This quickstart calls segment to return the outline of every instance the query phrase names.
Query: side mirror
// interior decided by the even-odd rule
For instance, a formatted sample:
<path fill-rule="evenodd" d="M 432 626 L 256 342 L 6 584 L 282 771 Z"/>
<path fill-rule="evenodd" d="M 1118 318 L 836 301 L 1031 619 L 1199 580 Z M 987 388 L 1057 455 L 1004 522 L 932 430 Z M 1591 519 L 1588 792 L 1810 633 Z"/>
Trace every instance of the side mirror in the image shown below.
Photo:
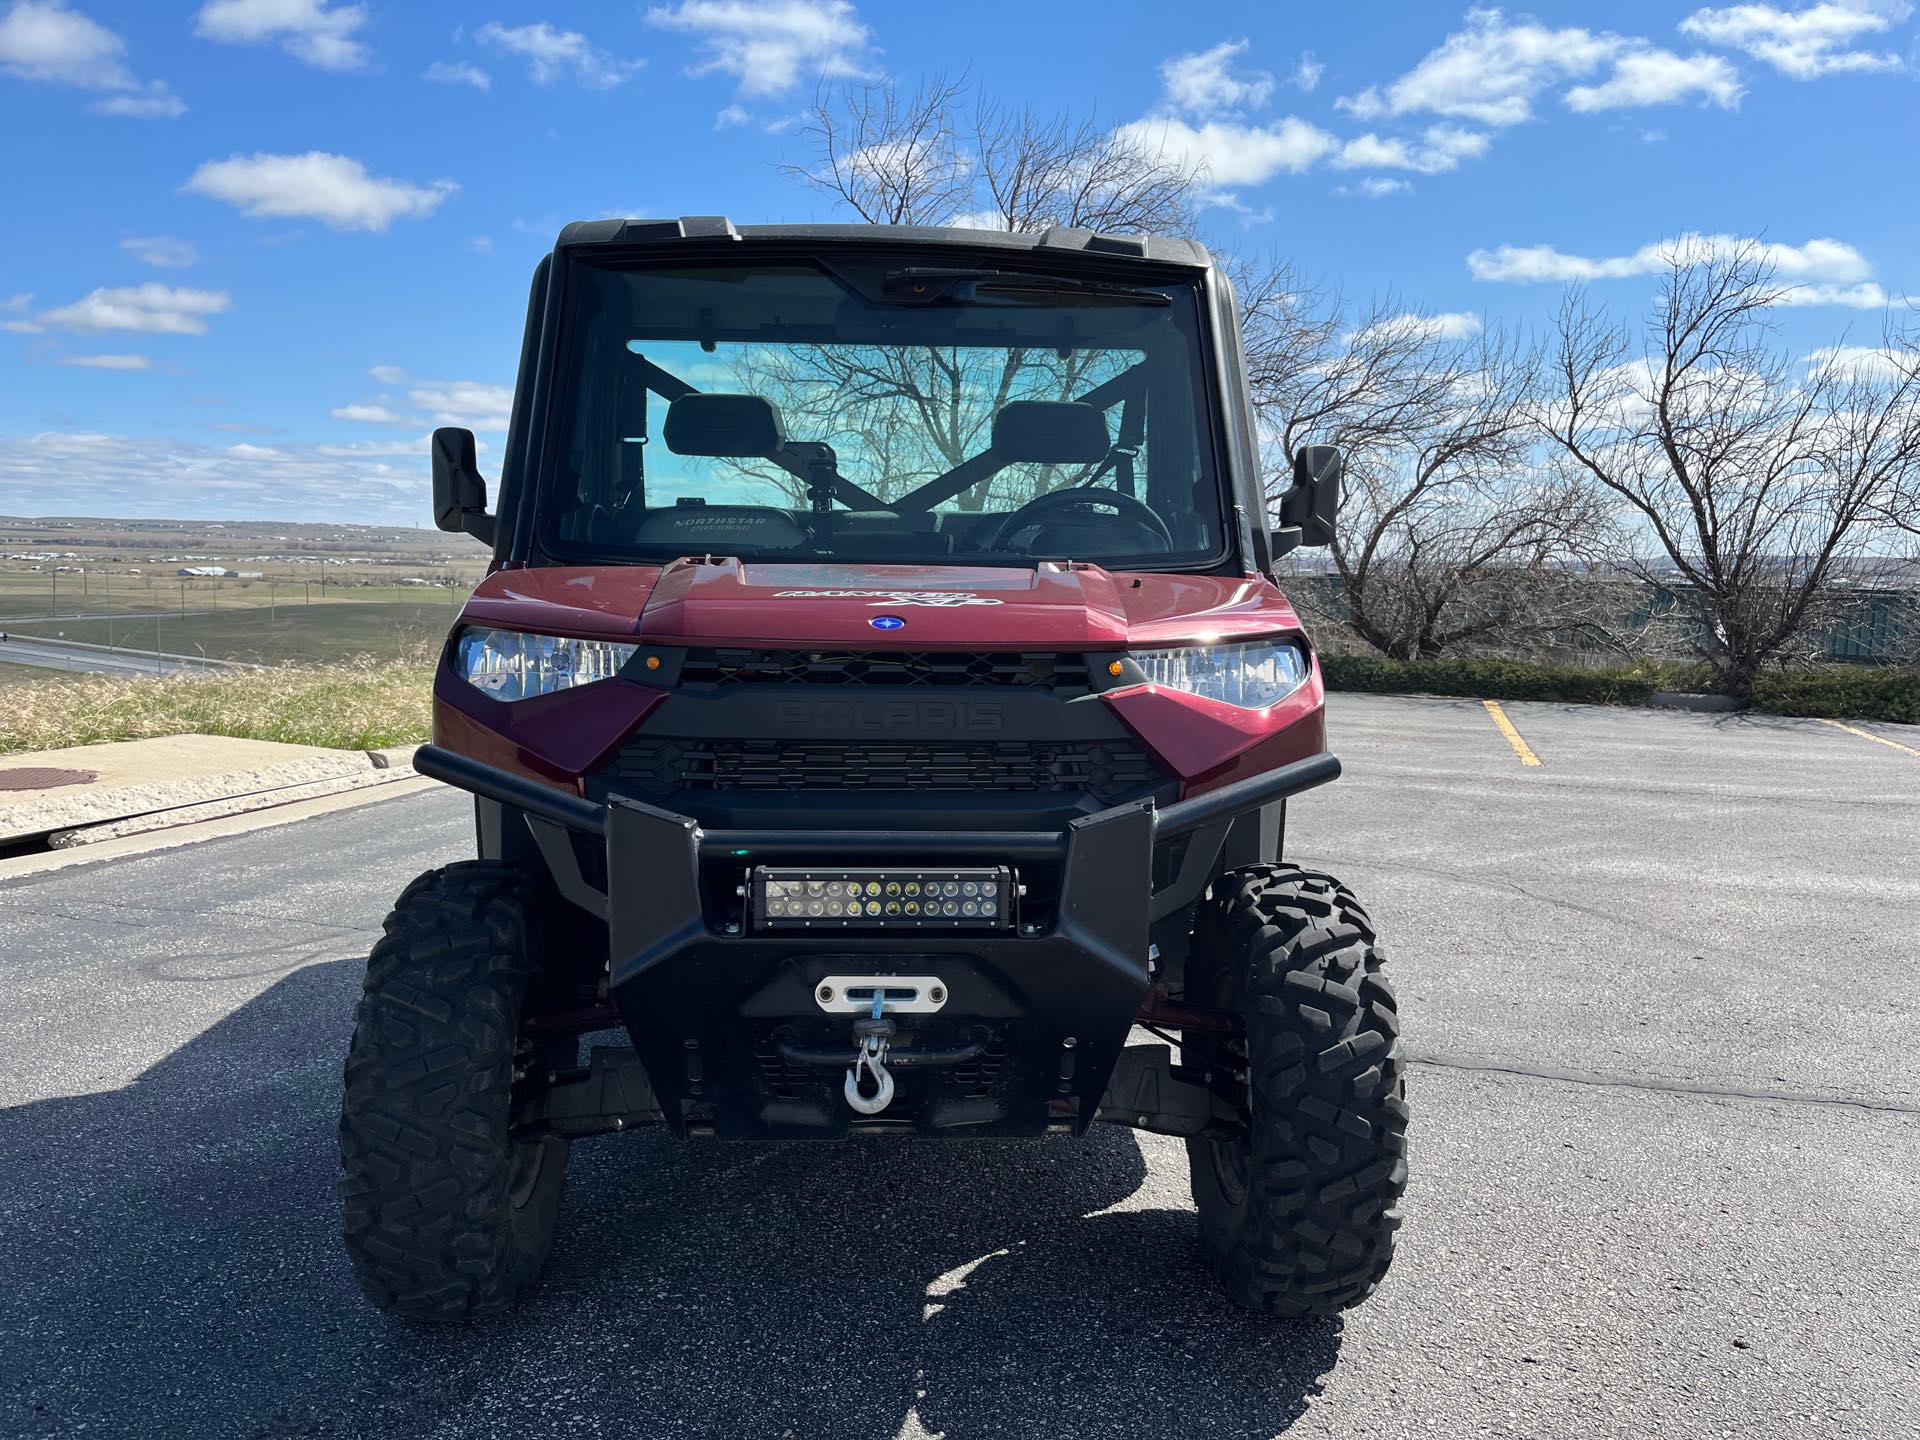
<path fill-rule="evenodd" d="M 1279 522 L 1283 529 L 1296 532 L 1295 546 L 1324 547 L 1334 543 L 1343 472 L 1343 458 L 1338 447 L 1323 445 L 1304 446 L 1296 453 L 1292 486 L 1280 499 Z"/>
<path fill-rule="evenodd" d="M 477 469 L 475 438 L 470 430 L 449 427 L 434 430 L 432 437 L 432 478 L 435 525 L 443 531 L 469 534 L 491 546 L 495 540 L 495 517 L 486 511 L 486 482 Z"/>

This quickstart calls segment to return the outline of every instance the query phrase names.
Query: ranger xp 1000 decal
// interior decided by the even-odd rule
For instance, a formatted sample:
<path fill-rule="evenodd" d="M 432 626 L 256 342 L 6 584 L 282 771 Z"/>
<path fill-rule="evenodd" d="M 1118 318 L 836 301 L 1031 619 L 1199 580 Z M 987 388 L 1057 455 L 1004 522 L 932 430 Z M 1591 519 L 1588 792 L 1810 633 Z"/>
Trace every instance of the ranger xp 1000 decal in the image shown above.
<path fill-rule="evenodd" d="M 870 598 L 870 608 L 902 606 L 949 607 L 979 605 L 1002 605 L 1002 600 L 969 592 L 926 591 L 820 590 L 788 590 L 777 592 L 773 598 Z"/>

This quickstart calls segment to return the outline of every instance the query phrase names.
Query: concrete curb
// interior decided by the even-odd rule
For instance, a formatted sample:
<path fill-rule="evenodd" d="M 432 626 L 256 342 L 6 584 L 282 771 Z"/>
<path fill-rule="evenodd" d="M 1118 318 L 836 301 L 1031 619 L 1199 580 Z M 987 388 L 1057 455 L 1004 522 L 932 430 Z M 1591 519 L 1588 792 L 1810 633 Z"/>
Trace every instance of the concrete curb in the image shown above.
<path fill-rule="evenodd" d="M 1647 703 L 1649 707 L 1686 710 L 1695 712 L 1722 713 L 1734 711 L 1739 707 L 1732 697 L 1724 695 L 1683 692 L 1656 692 L 1649 696 Z"/>
<path fill-rule="evenodd" d="M 410 769 L 370 769 L 353 775 L 294 784 L 146 813 L 90 826 L 50 833 L 46 842 L 50 849 L 64 850 L 247 813 L 368 788 L 391 785 L 413 776 Z"/>
<path fill-rule="evenodd" d="M 60 849 L 49 849 L 11 857 L 0 857 L 0 882 L 29 878 L 76 867 L 141 856 L 222 838 L 276 828 L 362 806 L 443 790 L 437 783 L 411 773 L 389 781 L 317 798 L 290 801 L 221 818 L 175 825 L 141 834 Z"/>
<path fill-rule="evenodd" d="M 410 777 L 413 745 L 369 751 L 307 749 L 254 742 L 237 742 L 252 749 L 239 752 L 257 763 L 230 769 L 199 765 L 200 772 L 155 781 L 126 774 L 132 762 L 125 749 L 115 757 L 123 774 L 104 784 L 62 790 L 0 806 L 0 844 L 16 847 L 40 844 L 63 848 L 227 816 Z M 43 753 L 47 760 L 91 768 L 89 750 L 113 747 L 82 747 Z M 218 737 L 186 737 L 211 746 Z M 150 774 L 149 761 L 141 761 L 138 770 Z M 9 755 L 8 761 L 39 758 Z M 131 747 L 154 742 L 124 742 Z"/>

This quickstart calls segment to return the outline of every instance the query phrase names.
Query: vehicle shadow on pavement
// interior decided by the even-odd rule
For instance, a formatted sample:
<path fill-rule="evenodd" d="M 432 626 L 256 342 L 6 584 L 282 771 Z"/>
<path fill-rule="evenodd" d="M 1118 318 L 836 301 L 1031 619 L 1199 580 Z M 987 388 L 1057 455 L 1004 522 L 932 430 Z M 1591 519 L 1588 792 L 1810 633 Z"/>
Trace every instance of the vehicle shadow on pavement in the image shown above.
<path fill-rule="evenodd" d="M 558 1241 L 543 1282 L 519 1311 L 472 1327 L 427 1329 L 386 1320 L 360 1299 L 338 1239 L 333 1132 L 343 1051 L 361 966 L 344 960 L 298 970 L 121 1089 L 0 1110 L 0 1434 L 67 1434 L 84 1427 L 152 1435 L 356 1436 L 488 1433 L 811 1437 L 1280 1435 L 1305 1411 L 1339 1355 L 1339 1323 L 1286 1324 L 1248 1315 L 1227 1304 L 1199 1259 L 1183 1175 L 1149 1170 L 1131 1133 L 1099 1128 L 1086 1142 L 864 1143 L 800 1147 L 688 1147 L 648 1134 L 577 1145 Z"/>

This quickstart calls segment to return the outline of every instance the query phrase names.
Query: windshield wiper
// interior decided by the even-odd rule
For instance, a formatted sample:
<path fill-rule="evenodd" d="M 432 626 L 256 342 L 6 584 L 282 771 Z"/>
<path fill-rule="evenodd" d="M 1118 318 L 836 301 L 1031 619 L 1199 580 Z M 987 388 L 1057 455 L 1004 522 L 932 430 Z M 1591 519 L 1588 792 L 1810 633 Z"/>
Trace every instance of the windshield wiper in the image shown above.
<path fill-rule="evenodd" d="M 887 272 L 883 278 L 882 297 L 887 303 L 919 305 L 973 301 L 983 297 L 1017 299 L 1025 295 L 1054 304 L 1066 297 L 1100 303 L 1166 306 L 1172 302 L 1164 292 L 1058 274 L 974 268 L 908 267 Z"/>

